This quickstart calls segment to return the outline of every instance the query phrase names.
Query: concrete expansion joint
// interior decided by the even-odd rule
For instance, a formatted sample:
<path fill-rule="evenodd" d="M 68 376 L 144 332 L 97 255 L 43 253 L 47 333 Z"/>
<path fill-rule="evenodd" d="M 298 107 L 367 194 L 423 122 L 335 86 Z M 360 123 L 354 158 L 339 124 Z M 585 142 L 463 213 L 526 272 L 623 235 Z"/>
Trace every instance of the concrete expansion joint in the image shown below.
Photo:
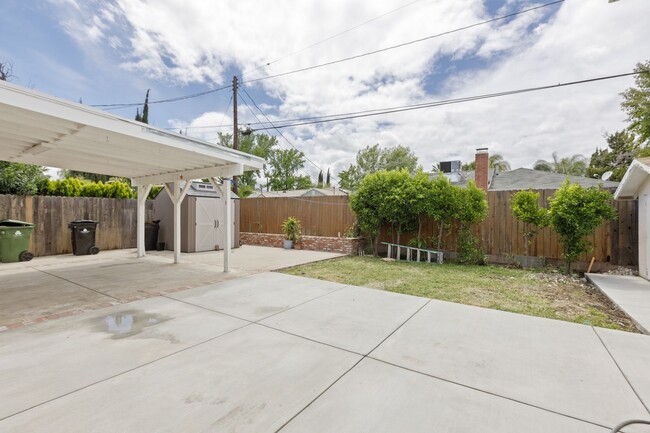
<path fill-rule="evenodd" d="M 636 397 L 648 413 L 650 415 L 650 408 L 645 403 L 627 376 L 621 368 L 619 364 L 616 359 L 603 340 L 595 328 L 595 327 L 591 326 L 591 328 L 606 351 L 611 359 L 614 363 Z"/>

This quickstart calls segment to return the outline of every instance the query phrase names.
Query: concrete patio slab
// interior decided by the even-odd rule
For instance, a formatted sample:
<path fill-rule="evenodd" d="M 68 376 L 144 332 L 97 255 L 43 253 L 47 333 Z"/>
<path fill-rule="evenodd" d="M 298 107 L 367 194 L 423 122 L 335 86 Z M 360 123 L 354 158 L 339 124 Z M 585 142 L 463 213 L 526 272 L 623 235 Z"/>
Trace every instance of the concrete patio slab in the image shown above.
<path fill-rule="evenodd" d="M 358 287 L 347 287 L 318 299 L 261 321 L 260 323 L 281 330 L 361 354 L 367 354 L 414 314 L 420 308 L 427 303 L 428 299 Z"/>
<path fill-rule="evenodd" d="M 595 328 L 598 334 L 621 370 L 631 384 L 633 388 L 648 409 L 650 409 L 650 375 L 648 368 L 650 365 L 650 337 L 638 334 L 599 328 Z"/>
<path fill-rule="evenodd" d="M 538 433 L 561 432 L 584 433 L 608 433 L 608 429 L 502 398 L 484 393 L 366 358 L 356 367 L 339 381 L 314 403 L 282 429 L 280 433 L 300 433 L 317 431 L 321 433 L 393 433 L 397 432 L 420 433 L 444 432 L 517 433 Z"/>
<path fill-rule="evenodd" d="M 634 392 L 593 329 L 588 326 L 438 301 L 432 301 L 369 356 L 433 376 L 600 425 L 611 426 L 630 418 L 648 418 L 648 412 Z"/>
<path fill-rule="evenodd" d="M 650 281 L 644 279 L 638 276 L 606 275 L 601 274 L 586 274 L 586 277 L 597 287 L 611 300 L 630 316 L 640 330 L 646 334 L 650 334 Z"/>
<path fill-rule="evenodd" d="M 47 317 L 68 312 L 82 305 L 114 302 L 113 298 L 90 290 L 74 283 L 36 269 L 27 268 L 0 272 L 0 295 L 3 306 L 0 310 L 0 325 L 8 325 L 28 321 L 38 317 Z"/>
<path fill-rule="evenodd" d="M 143 432 L 274 432 L 309 403 L 359 360 L 359 356 L 260 326 L 252 324 L 246 327 L 190 349 L 60 398 L 0 422 L 0 430 L 16 433 L 40 431 L 112 433 L 116 431 Z"/>
<path fill-rule="evenodd" d="M 264 273 L 222 283 L 205 286 L 168 295 L 171 298 L 212 310 L 231 315 L 251 321 L 257 321 L 308 301 L 345 287 L 345 285 L 276 273 Z"/>
<path fill-rule="evenodd" d="M 29 262 L 0 264 L 0 299 L 7 302 L 0 302 L 0 331 L 72 314 L 104 307 L 113 304 L 123 303 L 233 279 L 262 272 L 341 256 L 341 254 L 306 251 L 285 250 L 277 248 L 245 246 L 234 250 L 232 255 L 233 271 L 225 274 L 221 265 L 223 252 L 218 251 L 182 255 L 182 263 L 172 264 L 173 251 L 149 252 L 146 257 L 137 258 L 135 249 L 104 251 L 97 255 L 79 256 L 67 255 L 39 257 Z"/>
<path fill-rule="evenodd" d="M 153 298 L 126 305 L 122 305 L 76 316 L 0 333 L 0 415 L 0 419 L 19 412 L 169 355 L 210 339 L 247 324 L 247 322 L 164 298 Z"/>
<path fill-rule="evenodd" d="M 242 274 L 235 272 L 226 275 L 214 266 L 201 263 L 186 262 L 177 264 L 166 262 L 153 262 L 148 256 L 143 259 L 132 258 L 121 261 L 104 264 L 100 262 L 91 265 L 69 266 L 48 270 L 50 274 L 70 281 L 94 291 L 107 295 L 117 300 L 126 301 L 132 300 L 134 296 L 155 296 L 161 293 L 172 292 L 180 288 L 184 289 L 198 284 L 235 278 Z"/>

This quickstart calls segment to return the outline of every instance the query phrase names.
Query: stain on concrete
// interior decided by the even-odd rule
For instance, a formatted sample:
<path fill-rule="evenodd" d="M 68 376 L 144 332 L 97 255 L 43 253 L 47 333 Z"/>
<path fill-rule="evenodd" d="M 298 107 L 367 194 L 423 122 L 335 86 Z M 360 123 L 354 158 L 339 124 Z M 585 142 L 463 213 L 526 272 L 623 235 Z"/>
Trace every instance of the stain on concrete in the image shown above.
<path fill-rule="evenodd" d="M 108 333 L 112 339 L 121 339 L 136 336 L 145 330 L 150 329 L 161 323 L 171 320 L 172 317 L 140 310 L 131 309 L 101 317 L 90 319 L 91 327 L 94 331 Z M 178 342 L 175 337 L 168 333 L 163 333 L 160 337 L 173 343 Z"/>

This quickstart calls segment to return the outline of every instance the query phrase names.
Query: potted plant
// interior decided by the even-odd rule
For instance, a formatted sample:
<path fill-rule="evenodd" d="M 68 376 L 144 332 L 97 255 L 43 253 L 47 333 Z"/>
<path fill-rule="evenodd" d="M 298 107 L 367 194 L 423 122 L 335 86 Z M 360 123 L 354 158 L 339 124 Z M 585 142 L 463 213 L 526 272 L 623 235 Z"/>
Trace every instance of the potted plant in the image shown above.
<path fill-rule="evenodd" d="M 301 237 L 301 229 L 300 222 L 297 218 L 290 216 L 283 222 L 282 226 L 282 230 L 285 236 L 284 245 L 284 249 L 290 249 L 293 247 L 293 243 L 299 241 Z"/>

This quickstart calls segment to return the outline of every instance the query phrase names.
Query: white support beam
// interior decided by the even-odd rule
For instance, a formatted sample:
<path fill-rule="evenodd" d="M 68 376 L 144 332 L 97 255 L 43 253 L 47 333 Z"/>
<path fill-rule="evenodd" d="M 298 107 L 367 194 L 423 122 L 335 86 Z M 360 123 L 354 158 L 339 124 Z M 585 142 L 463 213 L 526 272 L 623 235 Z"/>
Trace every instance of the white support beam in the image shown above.
<path fill-rule="evenodd" d="M 189 170 L 139 177 L 132 178 L 132 185 L 155 184 L 170 182 L 176 182 L 188 180 L 197 179 L 208 177 L 229 177 L 242 175 L 244 172 L 244 164 L 236 163 L 215 166 Z"/>
<path fill-rule="evenodd" d="M 173 210 L 174 218 L 173 216 L 174 230 L 173 236 L 174 242 L 174 263 L 180 263 L 181 243 L 181 204 L 187 193 L 191 184 L 191 181 L 186 181 L 181 189 L 180 183 L 166 183 L 164 187 L 170 197 L 173 204 Z"/>
<path fill-rule="evenodd" d="M 231 184 L 232 180 L 229 178 L 223 178 L 223 190 L 225 193 L 226 208 L 225 212 L 226 234 L 226 246 L 224 249 L 224 272 L 228 273 L 231 271 L 230 262 L 231 251 L 233 235 L 232 231 L 233 231 L 231 190 Z"/>
<path fill-rule="evenodd" d="M 146 255 L 145 250 L 145 221 L 146 217 L 145 208 L 147 198 L 152 187 L 152 185 L 142 185 L 137 187 L 138 195 L 137 220 L 137 257 L 143 257 Z"/>

